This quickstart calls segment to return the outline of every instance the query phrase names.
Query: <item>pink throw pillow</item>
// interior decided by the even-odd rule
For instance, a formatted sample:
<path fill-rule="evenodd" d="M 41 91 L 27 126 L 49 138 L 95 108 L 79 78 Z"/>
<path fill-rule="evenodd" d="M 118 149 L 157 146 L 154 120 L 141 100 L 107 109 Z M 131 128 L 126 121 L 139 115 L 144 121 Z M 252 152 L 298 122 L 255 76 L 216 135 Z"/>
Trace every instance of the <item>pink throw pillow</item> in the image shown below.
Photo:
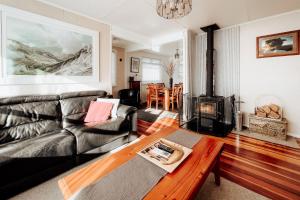
<path fill-rule="evenodd" d="M 111 103 L 101 102 L 91 101 L 88 111 L 88 112 L 84 120 L 84 122 L 98 122 L 105 121 L 110 117 L 112 108 L 113 108 L 113 104 Z"/>

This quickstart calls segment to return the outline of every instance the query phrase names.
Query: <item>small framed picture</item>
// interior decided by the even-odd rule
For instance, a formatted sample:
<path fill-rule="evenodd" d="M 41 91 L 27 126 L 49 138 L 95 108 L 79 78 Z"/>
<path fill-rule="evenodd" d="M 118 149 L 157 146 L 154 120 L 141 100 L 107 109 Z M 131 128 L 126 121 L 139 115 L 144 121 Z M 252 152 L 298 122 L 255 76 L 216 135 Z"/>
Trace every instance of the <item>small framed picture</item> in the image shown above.
<path fill-rule="evenodd" d="M 131 57 L 131 59 L 130 72 L 135 73 L 139 73 L 140 61 L 140 59 L 139 58 Z"/>
<path fill-rule="evenodd" d="M 299 50 L 299 31 L 292 31 L 288 32 L 280 33 L 276 34 L 268 35 L 257 37 L 257 58 L 274 57 L 278 56 L 299 55 L 300 51 Z"/>

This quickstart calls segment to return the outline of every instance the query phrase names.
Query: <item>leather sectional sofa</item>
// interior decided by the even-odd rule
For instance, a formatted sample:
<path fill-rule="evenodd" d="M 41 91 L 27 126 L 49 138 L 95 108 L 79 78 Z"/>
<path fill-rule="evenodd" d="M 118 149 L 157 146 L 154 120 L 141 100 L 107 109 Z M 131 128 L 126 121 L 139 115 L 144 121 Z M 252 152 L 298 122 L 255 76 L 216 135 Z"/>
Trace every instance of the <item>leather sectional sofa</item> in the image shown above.
<path fill-rule="evenodd" d="M 99 97 L 106 98 L 106 91 L 85 91 L 81 92 L 64 93 L 60 95 L 34 96 L 24 96 L 5 98 L 0 99 L 0 196 L 1 198 L 13 195 L 38 183 L 56 175 L 81 163 L 81 158 L 85 158 L 84 160 L 98 156 L 133 140 L 137 137 L 134 133 L 136 132 L 137 110 L 135 107 L 120 105 L 117 112 L 118 118 L 103 123 L 93 124 L 85 124 L 83 121 L 89 107 L 90 101 L 95 100 Z"/>

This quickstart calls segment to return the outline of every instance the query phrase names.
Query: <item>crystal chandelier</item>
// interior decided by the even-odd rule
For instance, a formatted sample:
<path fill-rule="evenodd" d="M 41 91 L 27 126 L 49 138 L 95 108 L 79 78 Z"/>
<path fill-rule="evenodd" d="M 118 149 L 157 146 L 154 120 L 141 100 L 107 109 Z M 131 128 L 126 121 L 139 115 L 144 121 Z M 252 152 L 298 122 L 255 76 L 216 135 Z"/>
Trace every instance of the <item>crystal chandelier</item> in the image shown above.
<path fill-rule="evenodd" d="M 169 19 L 174 19 L 183 17 L 187 15 L 191 12 L 192 8 L 192 0 L 157 0 L 157 11 L 158 15 L 164 18 Z"/>

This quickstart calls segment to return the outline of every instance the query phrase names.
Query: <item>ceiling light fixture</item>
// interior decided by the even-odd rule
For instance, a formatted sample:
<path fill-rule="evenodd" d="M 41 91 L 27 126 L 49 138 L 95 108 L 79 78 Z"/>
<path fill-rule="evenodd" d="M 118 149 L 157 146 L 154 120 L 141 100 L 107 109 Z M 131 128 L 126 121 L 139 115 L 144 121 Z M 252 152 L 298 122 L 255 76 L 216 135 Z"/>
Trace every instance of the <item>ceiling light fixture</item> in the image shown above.
<path fill-rule="evenodd" d="M 179 49 L 176 49 L 176 54 L 175 52 L 174 58 L 178 60 L 180 58 Z"/>
<path fill-rule="evenodd" d="M 192 0 L 157 0 L 157 14 L 162 17 L 168 19 L 175 19 L 183 17 L 187 15 L 191 12 L 192 8 Z"/>

